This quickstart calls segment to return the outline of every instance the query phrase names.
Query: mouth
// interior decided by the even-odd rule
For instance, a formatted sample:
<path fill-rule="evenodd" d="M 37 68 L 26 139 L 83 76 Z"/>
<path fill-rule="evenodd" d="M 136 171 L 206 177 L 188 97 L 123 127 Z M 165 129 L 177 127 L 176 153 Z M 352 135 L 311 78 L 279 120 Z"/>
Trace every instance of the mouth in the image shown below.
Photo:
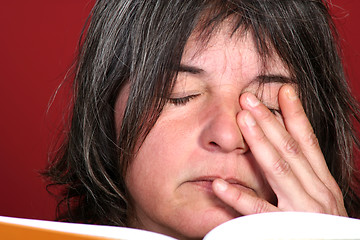
<path fill-rule="evenodd" d="M 204 177 L 200 177 L 193 180 L 188 181 L 189 183 L 194 185 L 200 189 L 201 190 L 203 190 L 209 193 L 213 193 L 212 186 L 213 181 L 216 179 L 222 179 L 226 181 L 233 186 L 243 191 L 254 191 L 253 189 L 249 187 L 245 184 L 238 180 L 234 178 L 226 178 L 211 176 L 202 176 Z"/>

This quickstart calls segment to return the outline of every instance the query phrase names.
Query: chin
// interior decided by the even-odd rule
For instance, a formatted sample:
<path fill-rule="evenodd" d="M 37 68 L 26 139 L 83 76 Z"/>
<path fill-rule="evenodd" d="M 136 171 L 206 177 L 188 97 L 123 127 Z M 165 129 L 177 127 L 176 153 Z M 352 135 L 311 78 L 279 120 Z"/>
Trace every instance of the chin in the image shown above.
<path fill-rule="evenodd" d="M 237 217 L 242 216 L 231 208 L 222 204 L 222 206 L 217 206 L 198 213 L 194 213 L 190 216 L 186 217 L 180 224 L 178 229 L 181 234 L 175 237 L 179 239 L 201 239 L 211 230 L 219 225 Z M 193 215 L 196 214 L 196 216 Z"/>

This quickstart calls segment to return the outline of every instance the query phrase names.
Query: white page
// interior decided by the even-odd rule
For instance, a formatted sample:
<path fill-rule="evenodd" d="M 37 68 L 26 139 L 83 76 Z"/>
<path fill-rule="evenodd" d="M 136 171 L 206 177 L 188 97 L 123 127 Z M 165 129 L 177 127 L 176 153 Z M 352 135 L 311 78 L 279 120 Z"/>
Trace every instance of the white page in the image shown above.
<path fill-rule="evenodd" d="M 356 219 L 330 215 L 313 213 L 289 212 L 276 212 L 274 213 L 269 213 L 250 215 L 234 219 L 220 225 L 208 233 L 204 240 L 217 240 L 224 239 L 228 240 L 243 239 L 257 239 L 261 240 L 270 239 L 290 239 L 294 240 L 299 239 L 360 239 L 360 220 Z"/>

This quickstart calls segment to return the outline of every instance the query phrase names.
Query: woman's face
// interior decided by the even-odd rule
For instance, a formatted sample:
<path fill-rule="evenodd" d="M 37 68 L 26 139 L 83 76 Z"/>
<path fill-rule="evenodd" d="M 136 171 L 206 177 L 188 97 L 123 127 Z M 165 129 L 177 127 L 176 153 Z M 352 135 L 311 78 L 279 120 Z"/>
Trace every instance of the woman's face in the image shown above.
<path fill-rule="evenodd" d="M 130 220 L 131 226 L 167 234 L 179 238 L 202 237 L 215 226 L 240 215 L 215 196 L 212 189 L 212 181 L 216 178 L 222 178 L 237 187 L 274 203 L 276 198 L 264 177 L 246 143 L 236 121 L 237 114 L 242 110 L 239 103 L 239 96 L 245 92 L 254 92 L 270 109 L 278 109 L 277 95 L 282 83 L 278 79 L 289 77 L 289 73 L 276 55 L 268 59 L 266 66 L 261 62 L 250 34 L 236 35 L 230 36 L 229 27 L 223 23 L 221 31 L 215 32 L 205 47 L 203 42 L 197 40 L 195 36 L 191 36 L 185 47 L 180 69 L 171 98 L 164 108 L 158 120 L 146 138 L 137 155 L 130 164 L 126 178 L 126 184 L 132 198 L 135 214 Z M 122 91 L 116 104 L 116 125 L 120 126 L 127 91 Z M 259 80 L 269 76 L 270 81 L 259 88 Z M 281 115 L 275 112 L 281 122 Z"/>

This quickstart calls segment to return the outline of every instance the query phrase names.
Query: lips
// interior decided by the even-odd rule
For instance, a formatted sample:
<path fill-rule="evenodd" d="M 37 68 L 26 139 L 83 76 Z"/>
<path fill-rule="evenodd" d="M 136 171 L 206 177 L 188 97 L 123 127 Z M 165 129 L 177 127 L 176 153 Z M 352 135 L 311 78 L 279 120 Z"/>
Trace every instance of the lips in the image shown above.
<path fill-rule="evenodd" d="M 239 180 L 238 180 L 235 178 L 226 178 L 219 176 L 201 176 L 203 177 L 199 177 L 192 180 L 189 182 L 201 182 L 203 181 L 208 182 L 212 182 L 216 179 L 222 179 L 226 181 L 231 184 L 245 185 L 244 183 Z"/>
<path fill-rule="evenodd" d="M 254 190 L 252 189 L 246 185 L 246 184 L 235 178 L 226 178 L 215 176 L 202 176 L 189 181 L 189 183 L 193 184 L 203 189 L 208 192 L 213 192 L 212 187 L 212 182 L 216 179 L 223 179 L 235 187 L 239 189 L 249 191 L 249 190 L 252 191 Z"/>

